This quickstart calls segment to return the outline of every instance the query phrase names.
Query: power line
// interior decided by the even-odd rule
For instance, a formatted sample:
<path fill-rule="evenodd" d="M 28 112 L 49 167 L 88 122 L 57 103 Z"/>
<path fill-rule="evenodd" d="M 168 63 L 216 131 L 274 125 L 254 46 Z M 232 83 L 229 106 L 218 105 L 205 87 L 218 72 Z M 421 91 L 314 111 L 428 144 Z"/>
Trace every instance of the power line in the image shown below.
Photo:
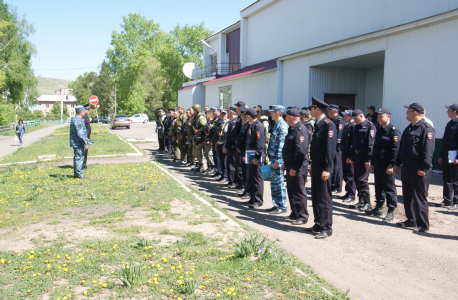
<path fill-rule="evenodd" d="M 40 69 L 43 71 L 57 71 L 72 70 L 85 69 L 94 68 L 98 68 L 101 66 L 94 66 L 90 67 L 86 67 L 78 68 L 60 69 Z M 38 69 L 33 69 L 36 70 Z"/>

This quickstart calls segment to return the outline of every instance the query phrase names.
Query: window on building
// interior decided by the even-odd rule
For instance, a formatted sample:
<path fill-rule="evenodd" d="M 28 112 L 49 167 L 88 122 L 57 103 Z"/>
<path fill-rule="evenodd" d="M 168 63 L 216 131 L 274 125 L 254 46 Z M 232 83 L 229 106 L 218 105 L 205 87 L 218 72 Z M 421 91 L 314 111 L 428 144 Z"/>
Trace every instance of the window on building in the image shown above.
<path fill-rule="evenodd" d="M 46 104 L 46 108 L 49 108 L 49 104 Z"/>
<path fill-rule="evenodd" d="M 71 104 L 71 108 L 74 108 L 74 104 Z"/>
<path fill-rule="evenodd" d="M 232 106 L 232 87 L 230 86 L 226 86 L 228 87 L 223 87 L 219 88 L 220 102 L 220 107 L 224 108 L 222 109 L 227 109 L 227 108 Z"/>
<path fill-rule="evenodd" d="M 215 54 L 210 56 L 211 62 L 211 72 L 213 73 L 217 71 L 217 54 Z"/>
<path fill-rule="evenodd" d="M 71 112 L 71 117 L 74 117 L 74 112 Z"/>

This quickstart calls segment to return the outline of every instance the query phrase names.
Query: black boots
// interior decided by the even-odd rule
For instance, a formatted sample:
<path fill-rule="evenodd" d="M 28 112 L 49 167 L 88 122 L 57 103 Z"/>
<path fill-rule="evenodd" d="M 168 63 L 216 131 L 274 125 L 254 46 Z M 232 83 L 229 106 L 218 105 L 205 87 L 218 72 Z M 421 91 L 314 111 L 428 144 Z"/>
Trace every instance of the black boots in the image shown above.
<path fill-rule="evenodd" d="M 370 201 L 370 197 L 369 195 L 363 198 L 364 203 L 363 205 L 358 207 L 359 210 L 362 211 L 368 211 L 372 209 L 371 203 Z M 357 206 L 359 204 L 358 202 Z M 361 202 L 361 197 L 360 200 Z"/>
<path fill-rule="evenodd" d="M 374 209 L 367 211 L 366 209 L 365 213 L 370 216 L 381 217 L 382 217 L 383 213 L 383 203 L 380 203 L 378 201 Z"/>
<path fill-rule="evenodd" d="M 387 214 L 383 220 L 385 222 L 391 222 L 394 218 L 394 212 L 395 208 L 389 208 Z"/>

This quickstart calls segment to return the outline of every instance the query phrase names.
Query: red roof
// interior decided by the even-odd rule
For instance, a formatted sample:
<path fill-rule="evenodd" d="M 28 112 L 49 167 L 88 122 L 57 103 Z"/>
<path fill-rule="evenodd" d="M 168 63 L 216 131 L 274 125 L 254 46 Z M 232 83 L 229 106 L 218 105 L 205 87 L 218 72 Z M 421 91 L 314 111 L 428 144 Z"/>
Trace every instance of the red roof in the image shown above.
<path fill-rule="evenodd" d="M 276 68 L 277 66 L 276 59 L 273 59 L 268 61 L 249 66 L 227 75 L 221 76 L 213 80 L 208 81 L 203 83 L 204 85 L 220 81 L 227 80 L 252 74 Z"/>
<path fill-rule="evenodd" d="M 193 88 L 197 86 L 197 84 L 195 85 L 193 85 L 185 87 L 180 88 L 178 91 L 189 89 Z"/>

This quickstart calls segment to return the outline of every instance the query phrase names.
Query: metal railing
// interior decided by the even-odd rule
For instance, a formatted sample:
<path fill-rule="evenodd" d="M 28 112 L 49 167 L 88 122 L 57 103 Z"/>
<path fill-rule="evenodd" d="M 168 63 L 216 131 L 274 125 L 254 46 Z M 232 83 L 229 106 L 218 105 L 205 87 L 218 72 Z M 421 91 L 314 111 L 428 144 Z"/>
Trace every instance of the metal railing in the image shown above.
<path fill-rule="evenodd" d="M 29 127 L 37 126 L 43 123 L 55 123 L 59 122 L 60 124 L 60 120 L 30 120 L 28 121 L 23 121 L 24 124 L 26 128 Z M 0 126 L 0 133 L 3 132 L 13 130 L 15 130 L 16 126 L 17 123 L 10 123 L 12 124 L 4 125 Z"/>
<path fill-rule="evenodd" d="M 203 67 L 203 69 L 202 70 L 198 69 L 193 72 L 193 78 L 197 78 L 201 77 L 198 75 L 203 75 L 203 79 L 212 76 L 218 76 L 230 74 L 237 71 L 241 69 L 241 64 L 239 63 L 216 63 Z"/>

